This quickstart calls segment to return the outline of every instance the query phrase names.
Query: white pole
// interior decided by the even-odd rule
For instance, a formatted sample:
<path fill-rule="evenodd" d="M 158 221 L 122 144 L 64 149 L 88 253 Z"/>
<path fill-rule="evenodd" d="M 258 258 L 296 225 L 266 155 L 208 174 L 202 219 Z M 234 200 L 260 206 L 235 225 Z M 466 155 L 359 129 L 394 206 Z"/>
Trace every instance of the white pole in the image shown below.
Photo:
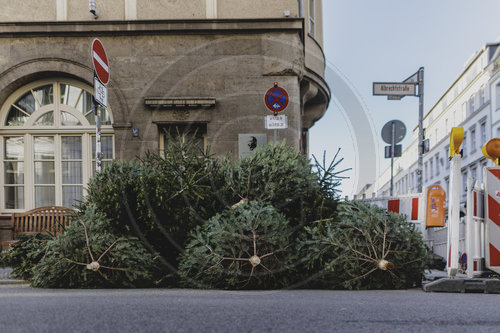
<path fill-rule="evenodd" d="M 394 192 L 393 187 L 394 189 L 393 180 L 393 169 L 394 165 L 395 147 L 395 121 L 391 122 L 391 171 L 390 190 L 390 195 L 391 197 L 394 196 Z"/>
<path fill-rule="evenodd" d="M 474 211 L 474 201 L 473 194 L 474 196 L 473 185 L 473 179 L 469 177 L 467 180 L 467 202 L 466 225 L 466 237 L 465 239 L 466 243 L 467 265 L 467 277 L 472 278 L 474 273 L 473 266 L 473 259 L 472 250 L 474 247 L 474 217 L 473 219 Z"/>
<path fill-rule="evenodd" d="M 96 173 L 100 173 L 101 171 L 102 160 L 101 141 L 101 120 L 100 122 L 101 114 L 101 107 L 102 106 L 98 105 L 96 111 Z"/>
<path fill-rule="evenodd" d="M 459 211 L 460 213 L 461 171 L 461 154 L 457 154 L 452 157 L 451 164 L 449 197 L 448 214 L 448 269 L 448 276 L 453 279 L 456 275 L 458 270 L 458 266 L 459 226 L 460 218 Z"/>
<path fill-rule="evenodd" d="M 473 243 L 474 247 L 474 255 L 473 260 L 477 266 L 477 270 L 475 274 L 482 273 L 483 269 L 481 249 L 482 240 L 481 233 L 481 227 L 483 224 L 484 219 L 474 218 L 474 239 Z M 476 196 L 476 200 L 478 215 L 484 218 L 484 206 L 482 203 L 484 193 L 482 192 L 478 182 L 475 183 L 474 190 L 474 195 Z"/>
<path fill-rule="evenodd" d="M 422 192 L 418 194 L 419 205 L 418 211 L 420 223 L 420 229 L 425 241 L 429 240 L 428 239 L 428 235 L 426 228 L 426 224 L 427 194 L 428 188 L 424 187 Z"/>

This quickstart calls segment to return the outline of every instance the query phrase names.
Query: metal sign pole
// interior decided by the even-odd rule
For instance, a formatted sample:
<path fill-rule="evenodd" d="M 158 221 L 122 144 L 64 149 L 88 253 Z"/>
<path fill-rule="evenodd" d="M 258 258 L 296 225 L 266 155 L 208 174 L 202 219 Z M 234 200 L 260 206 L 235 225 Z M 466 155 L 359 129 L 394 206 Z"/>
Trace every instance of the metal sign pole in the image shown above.
<path fill-rule="evenodd" d="M 93 106 L 96 122 L 96 171 L 98 174 L 101 170 L 102 164 L 101 135 L 101 107 L 105 108 L 108 106 L 107 89 L 107 85 L 109 81 L 110 75 L 108 59 L 104 47 L 99 39 L 95 38 L 92 43 L 91 48 L 91 55 L 94 68 L 94 83 Z M 98 101 L 99 105 L 96 105 Z"/>
<path fill-rule="evenodd" d="M 417 173 L 418 187 L 417 191 L 422 194 L 423 180 L 422 182 L 423 175 L 423 171 L 422 173 L 423 168 L 424 138 L 423 119 L 424 107 L 424 67 L 420 67 L 418 73 L 418 86 L 419 86 L 418 90 L 419 94 L 419 117 L 418 122 L 419 128 L 419 132 L 418 136 L 419 140 L 418 148 L 419 146 L 418 155 L 418 164 Z"/>
<path fill-rule="evenodd" d="M 101 119 L 100 121 L 101 115 L 101 107 L 99 104 L 96 109 L 96 171 L 97 173 L 101 172 L 102 159 L 101 146 Z"/>
<path fill-rule="evenodd" d="M 391 198 L 394 194 L 393 187 L 393 167 L 395 151 L 395 123 L 393 122 L 391 122 L 392 137 L 391 144 L 391 173 L 390 190 L 390 194 Z"/>

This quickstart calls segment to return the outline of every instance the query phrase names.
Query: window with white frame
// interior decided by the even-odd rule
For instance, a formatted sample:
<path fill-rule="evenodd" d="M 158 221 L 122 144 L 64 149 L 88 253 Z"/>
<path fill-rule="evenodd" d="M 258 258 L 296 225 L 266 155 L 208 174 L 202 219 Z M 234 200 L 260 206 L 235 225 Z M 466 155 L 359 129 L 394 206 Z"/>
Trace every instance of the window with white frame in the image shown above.
<path fill-rule="evenodd" d="M 445 157 L 448 157 L 449 155 L 449 146 L 448 144 L 445 148 Z M 450 162 L 447 158 L 445 162 L 446 168 L 447 169 L 451 168 L 450 167 Z"/>
<path fill-rule="evenodd" d="M 477 179 L 477 167 L 474 165 L 470 168 L 471 172 L 470 176 L 474 181 L 474 183 Z"/>
<path fill-rule="evenodd" d="M 92 163 L 95 150 L 95 117 L 91 110 L 92 96 L 90 87 L 75 80 L 63 79 L 59 80 L 44 80 L 31 83 L 14 92 L 6 101 L 1 109 L 0 136 L 1 158 L 3 162 L 0 167 L 4 179 L 3 188 L 0 192 L 0 211 L 8 212 L 28 210 L 37 207 L 52 205 L 71 207 L 83 198 L 84 187 L 92 175 L 95 168 Z M 102 120 L 102 150 L 104 154 L 104 164 L 113 158 L 113 133 L 110 112 L 102 110 L 101 114 Z"/>
<path fill-rule="evenodd" d="M 470 145 L 471 153 L 474 153 L 476 149 L 476 132 L 475 127 L 474 127 L 470 129 Z"/>
<path fill-rule="evenodd" d="M 485 87 L 483 84 L 480 89 L 480 106 L 484 105 L 486 102 L 486 98 Z"/>
<path fill-rule="evenodd" d="M 500 110 L 500 83 L 495 86 L 496 94 L 496 110 Z"/>
<path fill-rule="evenodd" d="M 462 156 L 465 157 L 467 152 L 467 137 L 464 133 L 464 136 L 463 141 L 461 146 L 462 148 Z"/>
<path fill-rule="evenodd" d="M 468 115 L 471 115 L 475 110 L 475 106 L 474 95 L 472 95 L 469 100 L 468 103 Z"/>
<path fill-rule="evenodd" d="M 316 13 L 315 6 L 315 0 L 309 0 L 309 34 L 313 37 L 315 37 L 315 22 L 316 18 L 315 13 Z"/>
<path fill-rule="evenodd" d="M 480 144 L 481 148 L 484 144 L 486 144 L 487 139 L 486 128 L 486 123 L 485 121 L 480 123 L 480 140 L 481 140 Z"/>
<path fill-rule="evenodd" d="M 432 157 L 430 160 L 430 178 L 431 180 L 434 176 L 434 165 Z"/>
<path fill-rule="evenodd" d="M 487 163 L 486 159 L 483 158 L 480 163 L 481 167 L 479 173 L 479 179 L 481 183 L 484 181 L 483 176 L 484 178 L 483 169 L 487 167 Z"/>
<path fill-rule="evenodd" d="M 466 169 L 464 170 L 462 170 L 462 196 L 465 192 L 466 193 L 467 186 L 467 182 L 468 174 Z"/>
<path fill-rule="evenodd" d="M 440 172 L 440 162 L 439 155 L 438 153 L 435 157 L 436 169 L 436 176 L 439 176 Z"/>

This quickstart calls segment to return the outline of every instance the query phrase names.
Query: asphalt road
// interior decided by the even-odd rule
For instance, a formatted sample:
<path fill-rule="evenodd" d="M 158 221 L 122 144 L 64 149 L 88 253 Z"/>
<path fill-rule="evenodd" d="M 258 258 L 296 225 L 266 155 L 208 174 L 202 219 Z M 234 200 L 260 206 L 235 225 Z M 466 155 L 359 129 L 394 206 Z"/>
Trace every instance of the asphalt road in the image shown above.
<path fill-rule="evenodd" d="M 193 332 L 405 332 L 500 332 L 500 295 L 482 294 L 461 294 L 425 293 L 420 290 L 398 291 L 316 291 L 306 290 L 284 291 L 211 291 L 168 289 L 134 290 L 48 290 L 25 287 L 3 286 L 0 290 L 0 332 Z"/>

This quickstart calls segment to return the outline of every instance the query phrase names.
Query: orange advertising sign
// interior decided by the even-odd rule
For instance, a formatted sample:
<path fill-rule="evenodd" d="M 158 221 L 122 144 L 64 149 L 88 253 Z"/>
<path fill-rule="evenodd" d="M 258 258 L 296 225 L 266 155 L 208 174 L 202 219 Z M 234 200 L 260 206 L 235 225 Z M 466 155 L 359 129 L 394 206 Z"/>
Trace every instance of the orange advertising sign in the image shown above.
<path fill-rule="evenodd" d="M 433 185 L 428 189 L 427 196 L 426 222 L 426 228 L 433 227 L 445 227 L 445 207 L 446 193 L 440 185 Z"/>

